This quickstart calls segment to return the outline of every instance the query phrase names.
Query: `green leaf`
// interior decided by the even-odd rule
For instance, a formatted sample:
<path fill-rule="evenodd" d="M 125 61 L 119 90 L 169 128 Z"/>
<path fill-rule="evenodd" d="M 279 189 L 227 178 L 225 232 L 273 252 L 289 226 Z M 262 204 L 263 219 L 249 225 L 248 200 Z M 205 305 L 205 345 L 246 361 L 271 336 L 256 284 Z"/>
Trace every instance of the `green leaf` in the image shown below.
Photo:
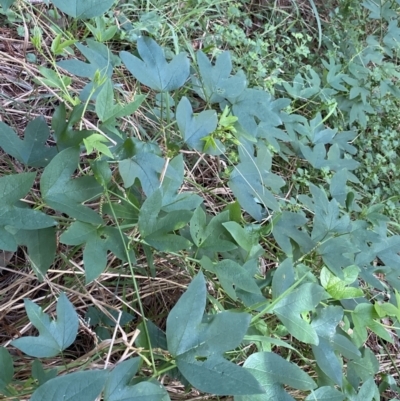
<path fill-rule="evenodd" d="M 242 340 L 250 323 L 250 315 L 243 313 L 224 312 L 214 315 L 203 317 L 206 301 L 206 286 L 203 274 L 199 273 L 193 280 L 186 291 L 168 315 L 166 335 L 169 352 L 176 358 L 177 367 L 186 379 L 194 386 L 201 391 L 222 395 L 237 394 L 255 394 L 260 393 L 261 389 L 254 377 L 242 368 L 226 360 L 221 356 L 224 352 L 236 348 Z"/>
<path fill-rule="evenodd" d="M 279 205 L 269 188 L 273 191 L 277 193 L 285 183 L 281 177 L 270 172 L 272 160 L 271 154 L 266 147 L 262 146 L 257 150 L 257 158 L 246 151 L 240 152 L 240 158 L 241 162 L 235 167 L 230 177 L 229 186 L 241 205 L 255 220 L 260 221 L 263 217 L 263 209 L 279 210 Z"/>
<path fill-rule="evenodd" d="M 178 89 L 185 83 L 189 75 L 189 61 L 185 53 L 181 53 L 175 56 L 169 64 L 166 60 L 162 48 L 153 40 L 149 37 L 145 36 L 140 36 L 137 41 L 137 49 L 142 60 L 125 51 L 120 52 L 120 56 L 123 62 L 131 74 L 143 84 L 154 90 L 161 92 L 166 92 Z"/>
<path fill-rule="evenodd" d="M 90 371 L 80 371 L 72 373 L 50 380 L 38 388 L 33 394 L 30 401 L 52 401 L 56 400 L 71 401 L 75 401 L 78 399 L 81 401 L 95 401 L 100 394 L 104 386 L 104 383 L 109 373 L 107 370 L 92 370 Z"/>
<path fill-rule="evenodd" d="M 210 265 L 207 269 L 216 274 L 222 287 L 233 300 L 237 299 L 236 289 L 241 289 L 248 292 L 261 295 L 261 291 L 256 282 L 253 274 L 237 263 L 231 260 L 225 259 L 218 263 L 214 266 Z"/>
<path fill-rule="evenodd" d="M 47 205 L 70 216 L 87 223 L 102 224 L 102 219 L 94 210 L 82 205 L 83 202 L 96 197 L 102 193 L 103 188 L 97 182 L 94 177 L 88 176 L 81 177 L 71 180 L 70 178 L 78 166 L 80 153 L 78 148 L 67 148 L 58 154 L 45 169 L 41 177 L 40 186 L 43 198 Z"/>
<path fill-rule="evenodd" d="M 196 53 L 197 62 L 199 69 L 200 79 L 194 76 L 192 78 L 193 87 L 197 94 L 204 100 L 210 103 L 221 103 L 224 99 L 236 97 L 240 95 L 247 85 L 246 78 L 243 73 L 239 73 L 235 76 L 231 76 L 232 66 L 230 52 L 226 51 L 222 52 L 216 59 L 214 67 L 208 58 L 201 50 Z"/>
<path fill-rule="evenodd" d="M 54 261 L 57 245 L 55 228 L 51 227 L 45 229 L 35 230 L 19 230 L 15 235 L 18 244 L 27 246 L 29 259 L 31 263 L 32 268 L 39 279 L 39 280 L 43 280 L 48 270 Z"/>
<path fill-rule="evenodd" d="M 354 329 L 355 341 L 356 345 L 361 346 L 367 339 L 367 327 L 372 331 L 378 336 L 388 342 L 393 343 L 393 338 L 389 333 L 378 320 L 379 316 L 376 312 L 373 305 L 368 303 L 362 303 L 357 306 L 352 313 L 352 317 L 354 325 Z"/>
<path fill-rule="evenodd" d="M 111 7 L 115 0 L 87 0 L 83 1 L 77 0 L 70 0 L 66 2 L 62 0 L 51 0 L 53 4 L 63 12 L 73 18 L 88 19 L 100 16 L 104 13 Z"/>
<path fill-rule="evenodd" d="M 301 228 L 307 224 L 307 220 L 303 213 L 299 213 L 284 211 L 273 225 L 272 228 L 272 234 L 279 245 L 285 253 L 287 257 L 293 258 L 294 247 L 293 244 L 297 244 L 303 253 L 307 253 L 313 249 L 316 243 L 311 238 L 305 229 Z"/>
<path fill-rule="evenodd" d="M 56 65 L 62 68 L 74 75 L 91 79 L 93 81 L 100 75 L 101 78 L 111 78 L 114 67 L 120 65 L 120 61 L 119 57 L 114 55 L 107 46 L 103 44 L 90 39 L 86 40 L 88 47 L 78 42 L 76 46 L 89 62 L 89 63 L 84 62 L 76 58 L 58 61 Z M 96 88 L 94 82 L 90 82 L 85 86 L 81 92 L 80 97 L 81 100 L 87 100 L 94 89 L 96 90 L 92 96 L 94 99 L 98 94 L 102 85 L 98 86 L 99 83 L 96 83 Z M 79 0 L 72 0 L 73 2 Z M 87 2 L 81 4 L 87 4 Z"/>
<path fill-rule="evenodd" d="M 141 104 L 145 98 L 145 95 L 140 95 L 136 96 L 135 100 L 123 106 L 119 104 L 114 104 L 114 93 L 112 84 L 111 79 L 107 79 L 105 84 L 102 87 L 96 99 L 95 109 L 97 114 L 101 121 L 108 123 L 113 122 L 117 118 L 133 114 Z"/>
<path fill-rule="evenodd" d="M 16 1 L 14 0 L 0 0 L 0 4 L 2 7 L 4 11 L 8 11 L 6 10 Z"/>
<path fill-rule="evenodd" d="M 316 387 L 316 383 L 303 371 L 295 364 L 289 362 L 277 354 L 269 352 L 259 352 L 251 355 L 245 362 L 243 366 L 247 370 L 255 377 L 262 386 L 264 391 L 262 395 L 240 396 L 235 396 L 235 401 L 265 401 L 269 400 L 280 401 L 295 401 L 284 389 L 284 385 L 301 390 L 311 390 Z"/>
<path fill-rule="evenodd" d="M 355 265 L 349 266 L 343 270 L 344 276 L 344 281 L 334 275 L 325 267 L 322 268 L 321 273 L 321 283 L 325 290 L 330 294 L 333 299 L 339 300 L 349 298 L 353 298 L 362 297 L 363 293 L 362 289 L 347 286 L 356 280 L 358 275 L 359 270 Z M 355 271 L 355 276 L 351 273 Z M 350 277 L 349 275 L 353 275 Z"/>
<path fill-rule="evenodd" d="M 363 384 L 359 390 L 358 394 L 357 395 L 357 401 L 371 401 L 375 398 L 375 400 L 380 399 L 377 385 L 375 384 L 374 377 L 369 377 Z"/>
<path fill-rule="evenodd" d="M 319 388 L 311 393 L 305 400 L 306 401 L 343 401 L 346 397 L 345 395 L 333 387 L 325 386 Z"/>
<path fill-rule="evenodd" d="M 75 221 L 61 236 L 59 241 L 67 245 L 78 245 L 85 244 L 83 254 L 83 258 L 87 283 L 99 277 L 105 270 L 107 263 L 107 251 L 110 250 L 120 259 L 126 262 L 129 260 L 126 251 L 127 249 L 130 261 L 134 263 L 136 259 L 133 250 L 129 250 L 128 245 L 128 238 L 123 234 L 122 238 L 118 228 L 105 226 L 99 227 L 79 221 Z"/>
<path fill-rule="evenodd" d="M 274 299 L 278 298 L 281 295 L 293 285 L 295 281 L 295 272 L 293 266 L 293 262 L 289 257 L 279 264 L 279 265 L 274 274 L 272 282 L 272 295 Z"/>
<path fill-rule="evenodd" d="M 54 357 L 67 348 L 73 343 L 77 335 L 79 322 L 77 314 L 72 305 L 64 293 L 61 293 L 57 303 L 57 320 L 51 321 L 49 315 L 45 314 L 41 308 L 28 299 L 24 299 L 25 307 L 29 320 L 39 330 L 39 337 L 34 337 L 28 336 L 12 341 L 12 345 L 28 355 L 39 358 L 46 357 Z"/>
<path fill-rule="evenodd" d="M 361 354 L 360 358 L 348 362 L 348 377 L 356 377 L 364 381 L 368 380 L 370 377 L 374 377 L 378 373 L 380 366 L 379 362 L 373 352 L 368 348 L 363 348 Z M 358 385 L 358 380 L 356 385 Z"/>
<path fill-rule="evenodd" d="M 168 401 L 170 399 L 166 390 L 162 385 L 147 381 L 143 381 L 134 385 L 129 385 L 133 377 L 138 372 L 141 360 L 138 356 L 137 358 L 132 358 L 118 364 L 110 373 L 105 385 L 104 392 L 104 399 L 107 401 L 133 401 L 137 400 L 146 401 Z"/>
<path fill-rule="evenodd" d="M 149 196 L 160 187 L 159 177 L 165 165 L 165 160 L 155 154 L 148 152 L 139 152 L 129 159 L 122 160 L 119 164 L 119 171 L 124 183 L 125 188 L 129 188 L 134 184 L 136 179 L 139 179 L 143 190 L 147 197 Z"/>
<path fill-rule="evenodd" d="M 217 127 L 218 121 L 216 112 L 212 110 L 203 111 L 195 116 L 194 115 L 190 102 L 186 97 L 182 97 L 177 107 L 176 114 L 176 118 L 179 129 L 186 144 L 192 148 L 202 152 L 204 148 L 204 143 L 201 139 L 214 132 Z"/>
<path fill-rule="evenodd" d="M 211 218 L 211 219 L 207 225 L 207 217 L 202 207 L 200 205 L 195 211 L 190 221 L 190 234 L 194 243 L 200 252 L 196 252 L 198 257 L 205 253 L 224 252 L 228 252 L 238 247 L 235 244 L 229 240 L 226 230 L 222 224 L 229 221 L 229 211 L 222 212 Z"/>
<path fill-rule="evenodd" d="M 55 146 L 51 148 L 44 145 L 49 137 L 50 131 L 43 117 L 39 117 L 28 123 L 24 135 L 23 141 L 9 126 L 2 122 L 0 122 L 0 145 L 4 151 L 25 165 L 33 167 L 45 167 L 57 153 Z"/>
<path fill-rule="evenodd" d="M 111 152 L 109 148 L 106 144 L 110 141 L 102 135 L 97 133 L 94 133 L 89 136 L 88 137 L 83 139 L 83 142 L 85 146 L 88 155 L 89 155 L 95 150 L 101 154 L 103 154 L 108 157 L 113 158 L 113 154 Z"/>
<path fill-rule="evenodd" d="M 158 216 L 162 206 L 162 195 L 161 190 L 157 189 L 147 198 L 143 204 L 140 209 L 138 222 L 139 226 L 139 230 L 141 234 L 144 238 L 157 230 L 157 226 Z"/>
<path fill-rule="evenodd" d="M 20 174 L 4 176 L 0 178 L 0 198 L 2 201 L 0 208 L 0 222 L 1 232 L 5 235 L 9 235 L 4 227 L 9 226 L 17 229 L 34 230 L 57 225 L 54 219 L 41 212 L 25 207 L 17 207 L 19 200 L 24 198 L 31 188 L 35 179 L 35 173 L 18 173 Z M 3 250 L 11 251 L 15 251 L 14 247 L 15 241 L 6 238 L 0 241 L 4 247 Z"/>
<path fill-rule="evenodd" d="M 9 383 L 11 382 L 14 375 L 14 371 L 13 360 L 11 356 L 6 348 L 2 346 L 0 349 L 0 373 L 1 371 L 0 378 L 0 393 L 7 395 L 11 395 L 6 388 Z"/>
<path fill-rule="evenodd" d="M 313 283 L 305 283 L 287 295 L 276 304 L 273 311 L 278 317 L 292 335 L 300 341 L 310 344 L 318 345 L 318 336 L 316 330 L 308 323 L 299 316 L 303 313 L 311 311 L 318 305 L 320 301 L 327 298 L 328 294 L 323 289 L 323 288 Z"/>

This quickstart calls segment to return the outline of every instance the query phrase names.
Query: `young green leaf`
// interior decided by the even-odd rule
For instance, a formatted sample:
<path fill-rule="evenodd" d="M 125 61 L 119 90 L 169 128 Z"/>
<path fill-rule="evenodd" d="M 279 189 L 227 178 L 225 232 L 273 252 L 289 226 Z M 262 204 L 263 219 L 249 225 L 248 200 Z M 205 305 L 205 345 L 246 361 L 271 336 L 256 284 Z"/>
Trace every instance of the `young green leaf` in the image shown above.
<path fill-rule="evenodd" d="M 243 366 L 247 370 L 256 378 L 263 388 L 263 394 L 256 396 L 235 396 L 235 401 L 262 401 L 266 400 L 287 401 L 295 401 L 285 390 L 283 386 L 286 385 L 293 388 L 301 390 L 311 390 L 317 387 L 313 379 L 296 365 L 286 360 L 279 355 L 271 352 L 259 352 L 251 355 L 246 361 Z"/>
<path fill-rule="evenodd" d="M 151 37 L 142 36 L 137 39 L 137 49 L 142 60 L 125 51 L 120 52 L 120 56 L 123 62 L 131 74 L 143 84 L 154 90 L 161 92 L 166 92 L 178 89 L 184 84 L 188 77 L 190 65 L 186 54 L 182 53 L 175 56 L 170 63 L 166 61 L 163 50 Z"/>
<path fill-rule="evenodd" d="M 39 330 L 39 336 L 35 337 L 28 336 L 14 340 L 11 344 L 28 355 L 39 358 L 56 356 L 71 345 L 74 341 L 77 335 L 79 323 L 77 313 L 65 294 L 61 293 L 57 303 L 57 320 L 51 321 L 49 315 L 45 314 L 41 308 L 28 299 L 24 299 L 25 307 L 29 320 Z"/>
<path fill-rule="evenodd" d="M 105 381 L 109 374 L 109 370 L 92 370 L 88 371 L 81 371 L 75 372 L 49 380 L 37 389 L 33 394 L 30 401 L 52 401 L 56 400 L 71 401 L 95 401 L 100 394 L 104 386 Z"/>
<path fill-rule="evenodd" d="M 94 210 L 82 205 L 83 202 L 96 197 L 102 193 L 103 189 L 101 185 L 97 183 L 96 178 L 89 176 L 85 176 L 74 179 L 70 178 L 78 166 L 79 160 L 79 148 L 67 148 L 58 154 L 45 169 L 42 175 L 40 183 L 41 193 L 46 204 L 58 211 L 65 213 L 81 221 L 94 224 L 102 224 L 102 219 Z"/>
<path fill-rule="evenodd" d="M 357 288 L 349 286 L 348 285 L 353 283 L 356 279 L 358 275 L 359 269 L 355 266 L 349 266 L 343 270 L 344 280 L 342 280 L 334 275 L 325 267 L 322 268 L 321 273 L 321 283 L 325 290 L 330 294 L 333 299 L 339 300 L 349 298 L 357 298 L 363 296 L 363 292 L 361 288 Z M 355 268 L 357 273 L 353 281 L 349 282 L 349 278 L 350 270 Z"/>
<path fill-rule="evenodd" d="M 181 297 L 168 316 L 166 333 L 169 352 L 176 358 L 177 367 L 186 379 L 199 390 L 219 395 L 240 394 L 259 394 L 262 390 L 252 375 L 246 372 L 238 366 L 222 358 L 223 353 L 237 347 L 243 339 L 250 322 L 250 316 L 245 313 L 224 312 L 214 315 L 203 317 L 206 301 L 206 292 L 204 276 L 200 272 L 193 280 L 186 291 Z"/>
<path fill-rule="evenodd" d="M 0 373 L 1 371 L 0 378 L 0 394 L 11 395 L 6 388 L 11 381 L 14 375 L 14 371 L 13 360 L 10 354 L 6 348 L 2 346 L 0 349 Z"/>
<path fill-rule="evenodd" d="M 217 114 L 212 110 L 203 111 L 194 117 L 194 114 L 190 102 L 186 97 L 182 97 L 178 105 L 176 112 L 176 118 L 179 129 L 186 144 L 192 148 L 202 152 L 204 148 L 204 142 L 201 140 L 217 128 L 218 122 Z M 222 150 L 218 152 L 217 148 L 217 154 L 220 154 Z"/>
<path fill-rule="evenodd" d="M 25 165 L 33 167 L 45 167 L 57 153 L 56 147 L 47 147 L 45 144 L 50 135 L 50 131 L 43 117 L 39 117 L 28 123 L 25 131 L 23 140 L 18 137 L 18 136 L 9 126 L 2 122 L 0 122 L 0 145 L 4 151 Z"/>
<path fill-rule="evenodd" d="M 83 258 L 87 283 L 99 277 L 100 274 L 104 272 L 107 264 L 107 251 L 110 250 L 120 259 L 124 261 L 128 260 L 125 249 L 128 249 L 128 239 L 124 234 L 122 239 L 119 230 L 114 227 L 99 227 L 79 221 L 75 221 L 61 236 L 60 241 L 67 245 L 78 245 L 85 244 L 83 254 Z M 135 255 L 133 250 L 128 250 L 130 262 L 135 262 Z"/>
<path fill-rule="evenodd" d="M 57 225 L 54 219 L 41 212 L 25 207 L 20 207 L 16 206 L 20 199 L 24 198 L 32 186 L 35 179 L 35 173 L 18 173 L 20 174 L 4 176 L 0 178 L 0 199 L 2 199 L 2 203 L 0 207 L 0 225 L 2 233 L 9 236 L 4 226 L 10 226 L 16 229 L 34 230 Z M 6 247 L 2 250 L 14 251 L 15 240 L 4 238 L 0 243 Z"/>
<path fill-rule="evenodd" d="M 147 381 L 143 381 L 134 385 L 129 385 L 132 379 L 139 369 L 141 359 L 138 357 L 130 359 L 118 364 L 110 373 L 104 389 L 104 397 L 105 401 L 126 401 L 139 399 L 143 401 L 169 401 L 170 399 L 165 388 L 157 382 Z"/>
<path fill-rule="evenodd" d="M 106 156 L 110 157 L 112 160 L 113 156 L 113 155 L 110 150 L 106 143 L 109 142 L 107 138 L 100 134 L 95 133 L 83 139 L 83 142 L 85 146 L 88 155 L 89 155 L 95 150 L 101 154 L 103 154 Z"/>
<path fill-rule="evenodd" d="M 103 14 L 111 7 L 115 0 L 87 0 L 83 1 L 77 0 L 70 0 L 66 2 L 62 0 L 51 0 L 53 4 L 63 12 L 71 17 L 75 18 L 84 19 L 90 19 L 99 16 Z"/>

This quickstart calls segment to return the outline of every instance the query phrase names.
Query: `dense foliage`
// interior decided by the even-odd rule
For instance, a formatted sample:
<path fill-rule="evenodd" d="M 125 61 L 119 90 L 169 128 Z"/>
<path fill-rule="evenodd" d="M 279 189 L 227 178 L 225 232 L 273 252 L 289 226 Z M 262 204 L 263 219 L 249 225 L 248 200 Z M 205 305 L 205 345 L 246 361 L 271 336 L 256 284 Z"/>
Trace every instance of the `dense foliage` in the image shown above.
<path fill-rule="evenodd" d="M 306 20 L 281 11 L 245 2 L 222 3 L 189 1 L 178 10 L 182 19 L 180 27 L 170 20 L 167 2 L 142 7 L 139 16 L 133 13 L 135 2 L 114 5 L 114 0 L 52 1 L 55 17 L 65 15 L 70 27 L 53 31 L 49 52 L 42 46 L 43 32 L 35 26 L 30 39 L 35 48 L 27 61 L 38 65 L 37 84 L 59 99 L 48 124 L 43 117 L 31 118 L 22 137 L 6 122 L 0 122 L 0 148 L 24 169 L 0 178 L 0 248 L 9 253 L 26 246 L 31 268 L 42 281 L 60 254 L 83 259 L 82 288 L 110 272 L 128 276 L 135 293 L 136 317 L 123 310 L 111 317 L 94 308 L 87 310 L 86 323 L 96 327 L 97 338 L 115 340 L 116 330 L 105 329 L 134 323 L 141 332 L 135 340 L 135 357 L 124 358 L 112 368 L 72 363 L 69 369 L 44 369 L 46 359 L 62 355 L 77 338 L 81 314 L 68 299 L 68 289 L 58 294 L 56 320 L 28 298 L 24 301 L 27 318 L 38 331 L 38 336 L 21 336 L 0 349 L 0 392 L 10 399 L 22 398 L 21 383 L 14 377 L 16 357 L 8 352 L 13 347 L 32 357 L 31 401 L 73 400 L 90 401 L 102 395 L 105 401 L 134 400 L 169 400 L 172 395 L 160 380 L 166 375 L 181 382 L 183 386 L 219 396 L 233 395 L 236 401 L 289 400 L 379 401 L 388 390 L 398 391 L 392 372 L 382 372 L 375 352 L 369 346 L 372 337 L 388 354 L 396 346 L 400 319 L 400 236 L 398 232 L 398 104 L 400 97 L 398 64 L 400 29 L 398 18 L 400 1 L 337 1 L 329 14 L 330 23 L 321 24 L 323 10 L 310 0 L 310 14 L 317 28 L 308 34 Z M 159 328 L 143 307 L 137 275 L 158 278 L 157 260 L 165 257 L 192 279 Z M 3 15 L 10 23 L 18 19 L 18 1 L 0 0 Z M 212 186 L 188 173 L 213 164 Z M 205 32 L 201 50 L 194 47 L 196 32 Z M 213 20 L 211 32 L 200 25 Z M 85 82 L 77 90 L 73 82 Z M 224 23 L 216 21 L 226 12 Z M 146 267 L 137 261 L 146 257 Z"/>

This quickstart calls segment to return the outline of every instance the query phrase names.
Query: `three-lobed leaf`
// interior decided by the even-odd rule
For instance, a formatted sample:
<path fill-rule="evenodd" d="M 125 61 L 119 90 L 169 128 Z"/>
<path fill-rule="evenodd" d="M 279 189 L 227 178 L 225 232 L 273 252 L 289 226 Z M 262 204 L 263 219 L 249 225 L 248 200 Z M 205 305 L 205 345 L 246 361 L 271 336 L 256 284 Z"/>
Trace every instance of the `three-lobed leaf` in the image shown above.
<path fill-rule="evenodd" d="M 214 315 L 203 317 L 206 303 L 206 286 L 203 274 L 199 273 L 193 280 L 186 291 L 168 315 L 166 335 L 169 352 L 175 357 L 178 369 L 189 382 L 199 390 L 219 395 L 240 394 L 255 394 L 263 392 L 255 378 L 242 368 L 223 358 L 223 353 L 238 346 L 244 337 L 250 322 L 250 315 L 243 313 L 224 312 Z"/>
<path fill-rule="evenodd" d="M 161 92 L 165 92 L 175 90 L 183 86 L 189 75 L 190 64 L 186 54 L 182 53 L 175 56 L 169 64 L 166 60 L 162 48 L 152 39 L 148 37 L 142 36 L 137 39 L 137 48 L 141 59 L 125 51 L 120 52 L 120 57 L 123 62 L 131 74 L 143 84 L 154 90 Z"/>
<path fill-rule="evenodd" d="M 94 224 L 101 224 L 103 219 L 93 210 L 81 203 L 99 196 L 103 190 L 102 186 L 91 176 L 87 176 L 71 179 L 71 175 L 75 172 L 79 162 L 79 148 L 73 147 L 64 150 L 57 155 L 44 170 L 40 182 L 41 193 L 46 204 L 56 210 L 67 214 L 81 221 Z"/>
<path fill-rule="evenodd" d="M 12 345 L 28 355 L 39 358 L 46 357 L 54 357 L 67 348 L 73 343 L 77 335 L 79 322 L 78 317 L 72 305 L 65 294 L 61 293 L 57 303 L 56 312 L 57 310 L 57 319 L 52 321 L 48 315 L 44 313 L 40 307 L 28 299 L 24 300 L 26 312 L 30 321 L 39 331 L 39 336 L 35 337 L 29 336 L 20 338 L 12 341 Z"/>
<path fill-rule="evenodd" d="M 26 127 L 23 140 L 18 137 L 18 135 L 6 124 L 0 121 L 0 147 L 2 147 L 4 151 L 25 165 L 32 167 L 45 167 L 57 153 L 56 147 L 49 147 L 44 146 L 50 135 L 50 131 L 43 117 L 38 117 L 28 123 L 27 127 Z"/>

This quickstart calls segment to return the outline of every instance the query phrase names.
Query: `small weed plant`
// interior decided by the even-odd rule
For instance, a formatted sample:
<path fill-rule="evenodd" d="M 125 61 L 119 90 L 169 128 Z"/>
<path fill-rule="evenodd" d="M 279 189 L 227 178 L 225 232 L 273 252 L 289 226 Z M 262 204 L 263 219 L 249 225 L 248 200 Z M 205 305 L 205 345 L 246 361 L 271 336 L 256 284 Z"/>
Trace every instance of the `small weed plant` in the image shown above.
<path fill-rule="evenodd" d="M 394 357 L 400 325 L 400 239 L 397 216 L 399 184 L 398 133 L 399 76 L 397 59 L 400 48 L 399 1 L 340 1 L 328 16 L 336 23 L 322 25 L 315 0 L 307 3 L 317 24 L 316 32 L 299 29 L 306 24 L 299 16 L 247 2 L 222 3 L 189 1 L 185 4 L 118 2 L 111 0 L 51 0 L 52 18 L 28 32 L 33 46 L 26 65 L 36 66 L 35 83 L 54 101 L 52 115 L 32 117 L 20 136 L 5 115 L 0 125 L 0 146 L 12 168 L 0 178 L 0 250 L 13 254 L 21 246 L 39 283 L 48 283 L 51 293 L 41 297 L 41 305 L 25 297 L 26 324 L 34 327 L 30 334 L 3 336 L 0 351 L 0 392 L 7 400 L 152 401 L 174 400 L 174 385 L 195 395 L 233 396 L 235 401 L 345 401 L 377 401 L 399 390 L 395 380 L 399 373 Z M 157 314 L 150 314 L 143 292 L 143 279 L 170 285 L 159 265 L 163 259 L 184 281 L 174 299 Z M 123 292 L 120 310 L 101 302 L 101 309 L 90 304 L 78 309 L 70 299 L 97 282 L 98 300 L 105 292 Z M 11 23 L 48 13 L 46 4 L 25 10 L 22 1 L 0 0 L 1 13 Z M 89 332 L 95 343 L 85 359 L 69 357 L 82 332 Z M 207 18 L 213 23 L 202 42 L 198 37 Z M 63 290 L 51 284 L 50 276 L 61 273 Z M 380 361 L 383 353 L 391 360 L 391 369 L 383 370 Z M 17 375 L 28 362 L 30 377 L 23 381 Z M 355 27 L 351 18 L 362 16 L 366 26 Z M 60 19 L 69 21 L 68 29 L 53 24 Z M 123 327 L 135 327 L 128 339 Z M 56 298 L 56 317 L 49 307 Z M 133 7 L 142 10 L 133 17 Z M 0 310 L 7 315 L 7 303 Z M 371 349 L 371 337 L 378 349 Z"/>

